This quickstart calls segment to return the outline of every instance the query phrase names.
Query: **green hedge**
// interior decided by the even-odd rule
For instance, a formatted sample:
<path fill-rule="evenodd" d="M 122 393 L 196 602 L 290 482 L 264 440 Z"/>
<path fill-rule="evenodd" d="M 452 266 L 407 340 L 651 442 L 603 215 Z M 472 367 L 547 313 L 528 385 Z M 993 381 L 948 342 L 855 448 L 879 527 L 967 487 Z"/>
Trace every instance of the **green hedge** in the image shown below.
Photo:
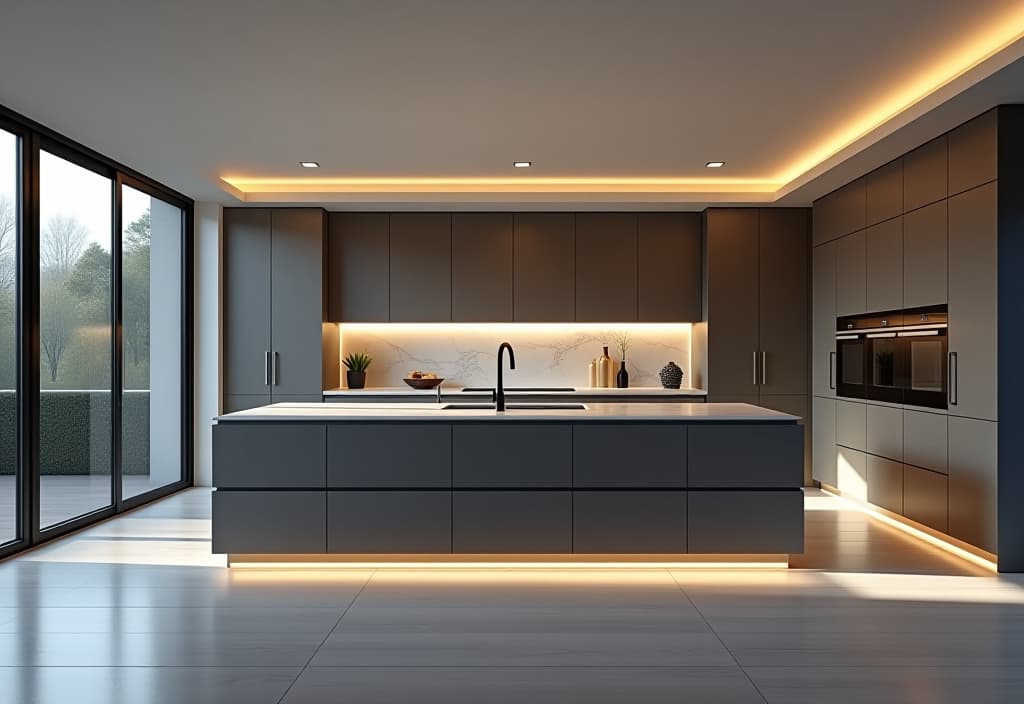
<path fill-rule="evenodd" d="M 62 391 L 44 390 L 40 399 L 40 459 L 41 475 L 58 475 L 109 474 L 111 450 L 110 417 L 110 391 Z M 125 474 L 144 475 L 149 473 L 149 391 L 128 391 L 124 393 L 123 414 L 123 446 Z M 14 474 L 16 460 L 16 399 L 13 390 L 0 391 L 0 474 Z"/>

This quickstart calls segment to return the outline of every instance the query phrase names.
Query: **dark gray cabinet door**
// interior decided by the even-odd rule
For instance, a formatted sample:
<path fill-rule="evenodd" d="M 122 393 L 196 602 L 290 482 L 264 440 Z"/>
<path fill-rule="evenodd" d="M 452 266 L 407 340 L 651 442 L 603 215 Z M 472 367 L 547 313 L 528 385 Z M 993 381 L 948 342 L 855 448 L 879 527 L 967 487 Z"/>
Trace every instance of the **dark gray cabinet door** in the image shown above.
<path fill-rule="evenodd" d="M 992 109 L 959 127 L 948 134 L 948 188 L 950 196 L 996 179 L 997 175 L 997 136 L 998 122 L 996 109 Z"/>
<path fill-rule="evenodd" d="M 223 276 L 224 345 L 223 349 L 224 395 L 270 395 L 271 321 L 271 211 L 266 209 L 229 208 L 223 212 Z"/>
<path fill-rule="evenodd" d="M 451 522 L 452 500 L 451 491 L 329 491 L 327 497 L 327 552 L 332 553 L 407 553 L 438 554 L 451 553 Z"/>
<path fill-rule="evenodd" d="M 866 225 L 870 226 L 886 220 L 903 214 L 903 164 L 902 159 L 897 159 L 877 169 L 865 177 L 866 205 Z"/>
<path fill-rule="evenodd" d="M 508 322 L 513 320 L 513 218 L 511 214 L 491 213 L 457 213 L 452 216 L 452 320 L 472 322 Z"/>
<path fill-rule="evenodd" d="M 906 517 L 942 532 L 948 532 L 948 495 L 947 479 L 946 475 L 904 464 L 904 513 Z"/>
<path fill-rule="evenodd" d="M 638 215 L 638 319 L 642 322 L 694 322 L 701 320 L 702 256 L 700 215 L 696 213 L 650 213 Z"/>
<path fill-rule="evenodd" d="M 451 320 L 451 215 L 444 213 L 395 213 L 390 216 L 390 275 L 389 280 L 390 320 L 397 322 L 442 322 Z"/>
<path fill-rule="evenodd" d="M 250 491 L 218 490 L 213 492 L 212 511 L 212 552 L 219 554 L 321 554 L 326 552 L 326 491 Z"/>
<path fill-rule="evenodd" d="M 836 211 L 836 218 L 838 229 L 838 235 L 842 236 L 864 228 L 866 224 L 866 183 L 863 177 L 839 189 L 836 193 L 837 202 Z"/>
<path fill-rule="evenodd" d="M 579 488 L 627 487 L 636 488 L 663 487 L 681 488 L 686 486 L 686 463 L 687 427 L 681 424 L 643 425 L 636 424 L 588 425 L 573 425 L 572 436 L 573 487 Z"/>
<path fill-rule="evenodd" d="M 687 530 L 688 552 L 695 554 L 712 554 L 803 553 L 804 514 L 802 490 L 796 489 L 789 491 L 688 491 Z"/>
<path fill-rule="evenodd" d="M 629 322 L 637 320 L 637 269 L 638 241 L 637 237 L 638 217 L 633 213 L 578 213 L 575 217 L 576 228 L 575 247 L 575 278 L 576 320 L 583 322 Z"/>
<path fill-rule="evenodd" d="M 452 472 L 453 486 L 468 488 L 498 487 L 505 488 L 529 488 L 572 487 L 572 449 L 571 426 L 544 423 L 530 424 L 515 424 L 503 422 L 488 424 L 456 424 L 452 430 L 452 445 L 453 451 Z"/>
<path fill-rule="evenodd" d="M 754 209 L 711 209 L 706 212 L 707 285 L 707 313 L 710 323 L 708 327 L 708 386 L 717 397 L 736 396 L 751 396 L 757 398 L 759 389 L 757 381 L 759 332 L 758 325 L 759 306 L 758 267 L 758 211 Z"/>
<path fill-rule="evenodd" d="M 866 306 L 868 311 L 888 311 L 901 309 L 903 305 L 903 277 L 904 273 L 903 248 L 903 217 L 897 217 L 870 227 L 865 231 Z"/>
<path fill-rule="evenodd" d="M 840 316 L 863 314 L 867 312 L 866 295 L 866 230 L 844 236 L 836 242 L 836 282 L 835 315 Z"/>
<path fill-rule="evenodd" d="M 326 484 L 326 427 L 321 424 L 255 422 L 251 423 L 223 422 L 213 426 L 213 485 L 219 488 L 324 488 Z"/>
<path fill-rule="evenodd" d="M 384 213 L 329 213 L 329 293 L 328 320 L 336 322 L 387 322 L 389 318 L 389 263 L 388 216 Z"/>
<path fill-rule="evenodd" d="M 322 344 L 322 331 L 324 307 L 323 284 L 323 256 L 324 212 L 319 209 L 274 209 L 272 213 L 271 280 L 271 323 L 274 358 L 272 362 L 272 399 L 276 400 L 279 395 L 315 395 L 323 391 Z"/>
<path fill-rule="evenodd" d="M 779 423 L 777 424 L 745 425 L 730 424 L 726 425 L 696 424 L 690 426 L 688 442 L 688 486 L 706 488 L 799 488 L 803 482 L 803 428 L 795 424 Z"/>
<path fill-rule="evenodd" d="M 760 396 L 808 394 L 808 359 L 810 264 L 810 214 L 807 209 L 759 209 L 759 332 L 761 360 Z M 718 321 L 711 320 L 708 332 L 714 336 Z"/>
<path fill-rule="evenodd" d="M 812 400 L 812 411 L 813 415 L 812 424 L 812 478 L 835 488 L 838 484 L 837 476 L 836 435 L 836 399 L 814 396 Z"/>
<path fill-rule="evenodd" d="M 942 136 L 905 155 L 903 160 L 904 202 L 905 211 L 908 212 L 947 197 L 947 137 Z"/>
<path fill-rule="evenodd" d="M 450 488 L 452 483 L 451 447 L 452 443 L 451 426 L 446 424 L 334 424 L 327 428 L 327 486 L 331 488 L 417 488 L 421 487 Z"/>
<path fill-rule="evenodd" d="M 904 469 L 901 462 L 866 454 L 867 501 L 895 513 L 902 515 L 904 510 L 903 499 L 903 475 Z"/>
<path fill-rule="evenodd" d="M 804 393 L 799 395 L 762 395 L 759 400 L 758 405 L 767 408 L 796 416 L 801 419 L 798 424 L 803 430 L 803 457 L 804 461 L 803 470 L 803 486 L 810 486 L 812 477 L 811 434 L 809 430 L 811 426 L 811 418 L 810 397 Z"/>
<path fill-rule="evenodd" d="M 906 309 L 946 303 L 948 298 L 947 285 L 948 228 L 947 201 L 943 200 L 906 214 L 903 219 L 904 253 L 904 288 L 903 303 Z"/>
<path fill-rule="evenodd" d="M 812 393 L 819 396 L 835 397 L 835 374 L 836 281 L 836 245 L 834 241 L 813 248 L 812 257 L 812 355 Z"/>
<path fill-rule="evenodd" d="M 242 410 L 245 410 L 270 404 L 270 396 L 269 392 L 257 395 L 224 395 L 222 403 L 222 413 L 226 414 Z"/>
<path fill-rule="evenodd" d="M 600 553 L 640 554 L 667 553 L 681 554 L 687 552 L 686 519 L 686 491 L 574 491 L 573 496 L 573 552 L 579 554 Z"/>
<path fill-rule="evenodd" d="M 514 217 L 513 273 L 514 279 L 514 319 L 519 322 L 569 322 L 575 320 L 575 250 L 574 217 L 571 213 L 517 213 Z"/>
<path fill-rule="evenodd" d="M 455 490 L 453 494 L 453 520 L 452 543 L 454 553 L 471 554 L 518 553 L 522 554 L 543 553 L 566 554 L 572 552 L 572 491 L 463 491 Z"/>
<path fill-rule="evenodd" d="M 998 426 L 996 422 L 949 416 L 948 421 L 949 444 L 948 475 L 948 528 L 951 535 L 990 552 L 998 553 L 997 526 L 998 470 L 997 466 Z"/>

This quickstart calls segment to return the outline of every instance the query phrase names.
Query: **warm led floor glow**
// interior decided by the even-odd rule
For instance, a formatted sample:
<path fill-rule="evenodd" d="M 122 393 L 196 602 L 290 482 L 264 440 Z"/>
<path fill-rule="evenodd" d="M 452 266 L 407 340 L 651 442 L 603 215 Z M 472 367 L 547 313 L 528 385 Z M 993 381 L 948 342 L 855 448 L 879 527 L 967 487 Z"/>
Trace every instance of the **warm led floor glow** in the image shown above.
<path fill-rule="evenodd" d="M 273 562 L 242 562 L 228 561 L 231 569 L 282 570 L 366 570 L 423 570 L 440 571 L 507 570 L 511 571 L 526 570 L 640 570 L 663 569 L 679 570 L 762 569 L 788 569 L 788 563 L 784 561 L 746 562 L 551 562 Z"/>
<path fill-rule="evenodd" d="M 848 498 L 822 488 L 823 492 L 838 499 L 848 506 L 906 534 L 992 572 L 999 572 L 996 562 L 969 551 L 918 528 L 906 521 L 895 518 L 883 511 L 869 505 Z"/>

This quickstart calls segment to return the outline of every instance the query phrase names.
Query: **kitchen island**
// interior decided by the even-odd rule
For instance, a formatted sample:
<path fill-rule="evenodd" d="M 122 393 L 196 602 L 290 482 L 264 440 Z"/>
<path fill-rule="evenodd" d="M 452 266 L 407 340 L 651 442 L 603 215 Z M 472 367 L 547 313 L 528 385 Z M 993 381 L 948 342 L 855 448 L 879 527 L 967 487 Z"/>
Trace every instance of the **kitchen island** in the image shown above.
<path fill-rule="evenodd" d="M 666 560 L 691 556 L 753 556 L 772 563 L 803 550 L 803 428 L 794 416 L 747 404 L 633 403 L 497 410 L 421 403 L 353 404 L 283 403 L 219 416 L 214 429 L 213 551 L 228 554 L 230 562 L 326 559 L 355 561 L 415 556 L 416 560 L 565 559 L 613 561 L 648 556 Z"/>

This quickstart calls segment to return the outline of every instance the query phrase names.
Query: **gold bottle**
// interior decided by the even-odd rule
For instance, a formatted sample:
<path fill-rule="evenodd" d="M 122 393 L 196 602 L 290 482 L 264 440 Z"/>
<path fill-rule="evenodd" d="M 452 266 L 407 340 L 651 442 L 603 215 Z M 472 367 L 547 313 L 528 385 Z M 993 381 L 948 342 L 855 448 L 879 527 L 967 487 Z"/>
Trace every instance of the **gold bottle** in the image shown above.
<path fill-rule="evenodd" d="M 589 387 L 593 388 L 597 386 L 597 368 L 598 364 L 596 359 L 593 359 L 589 364 L 588 371 Z"/>
<path fill-rule="evenodd" d="M 608 346 L 604 346 L 602 355 L 598 361 L 598 388 L 608 388 L 611 386 L 612 372 L 612 361 L 608 354 Z"/>

